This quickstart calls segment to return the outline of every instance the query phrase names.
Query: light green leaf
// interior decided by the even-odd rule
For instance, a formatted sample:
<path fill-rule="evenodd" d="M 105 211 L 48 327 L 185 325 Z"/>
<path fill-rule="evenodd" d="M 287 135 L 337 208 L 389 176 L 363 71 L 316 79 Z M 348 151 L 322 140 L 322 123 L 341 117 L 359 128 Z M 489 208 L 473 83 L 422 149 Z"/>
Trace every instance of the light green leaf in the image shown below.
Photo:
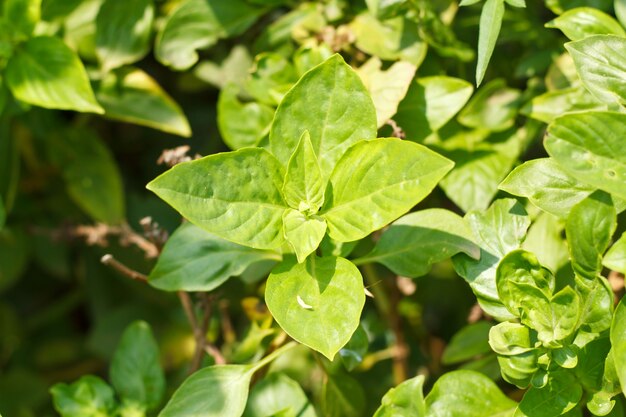
<path fill-rule="evenodd" d="M 373 417 L 426 417 L 426 406 L 423 393 L 424 376 L 420 375 L 405 381 L 395 387 L 390 389 L 383 397 L 380 406 Z"/>
<path fill-rule="evenodd" d="M 184 0 L 167 17 L 157 36 L 155 48 L 155 55 L 160 62 L 177 70 L 185 70 L 197 62 L 198 58 L 197 50 L 207 48 L 213 45 L 220 39 L 239 34 L 251 26 L 266 9 L 261 7 L 254 6 L 243 0 Z"/>
<path fill-rule="evenodd" d="M 8 227 L 0 230 L 0 293 L 14 285 L 24 272 L 28 262 L 29 248 L 29 242 L 26 238 L 25 234 L 19 230 L 13 230 Z"/>
<path fill-rule="evenodd" d="M 39 21 L 41 17 L 41 6 L 42 0 L 4 0 L 2 7 L 3 7 L 3 18 L 10 24 L 12 28 L 16 30 L 26 39 L 31 35 L 36 25 Z"/>
<path fill-rule="evenodd" d="M 148 184 L 147 188 L 155 193 L 178 211 L 191 222 L 213 234 L 233 242 L 259 249 L 273 249 L 278 247 L 284 242 L 282 222 L 283 213 L 287 207 L 281 193 L 284 175 L 284 169 L 270 153 L 260 148 L 246 148 L 233 152 L 216 154 L 193 161 L 177 165 Z"/>
<path fill-rule="evenodd" d="M 426 397 L 427 417 L 490 417 L 511 416 L 517 403 L 504 395 L 493 381 L 483 374 L 473 371 L 459 370 L 446 373 L 437 380 L 431 391 Z"/>
<path fill-rule="evenodd" d="M 562 372 L 554 372 L 549 374 L 547 386 L 540 388 L 531 387 L 525 394 L 516 411 L 513 417 L 550 417 L 559 416 L 567 412 L 576 406 L 582 397 L 583 391 L 581 386 L 573 375 L 568 372 L 560 371 Z"/>
<path fill-rule="evenodd" d="M 454 268 L 470 285 L 479 302 L 488 314 L 498 318 L 508 319 L 513 317 L 499 300 L 498 291 L 496 287 L 496 269 L 499 262 L 507 253 L 520 247 L 530 224 L 530 221 L 522 205 L 514 199 L 499 199 L 494 202 L 486 212 L 471 212 L 466 215 L 466 219 L 475 237 L 475 241 L 481 249 L 480 260 L 475 260 L 464 254 L 459 254 L 453 257 Z"/>
<path fill-rule="evenodd" d="M 105 111 L 105 117 L 145 126 L 186 137 L 191 136 L 191 131 L 187 119 L 179 105 L 146 73 L 139 69 L 133 68 L 125 68 L 108 74 L 100 83 L 96 90 L 96 96 Z"/>
<path fill-rule="evenodd" d="M 365 300 L 365 295 L 361 276 L 357 268 L 350 262 L 343 258 L 310 256 L 305 262 L 300 264 L 284 262 L 276 267 L 269 276 L 266 286 L 265 297 L 268 308 L 277 322 L 291 337 L 317 351 L 332 360 L 337 352 L 348 342 L 358 326 L 360 316 Z"/>
<path fill-rule="evenodd" d="M 241 44 L 233 46 L 228 55 L 221 62 L 203 61 L 194 67 L 192 71 L 195 77 L 203 81 L 211 84 L 220 89 L 224 89 L 228 84 L 233 84 L 242 89 L 249 75 L 249 71 L 253 63 L 253 61 L 247 48 Z"/>
<path fill-rule="evenodd" d="M 462 7 L 468 6 L 479 3 L 479 2 L 483 0 L 462 0 L 459 2 L 459 6 Z"/>
<path fill-rule="evenodd" d="M 626 27 L 626 1 L 624 0 L 614 0 L 614 8 L 615 14 L 617 18 L 623 27 Z"/>
<path fill-rule="evenodd" d="M 349 371 L 354 370 L 358 365 L 362 363 L 363 359 L 369 348 L 369 342 L 367 334 L 361 325 L 359 325 L 349 341 L 339 352 L 341 360 L 345 368 Z"/>
<path fill-rule="evenodd" d="M 281 102 L 287 92 L 298 79 L 295 68 L 291 62 L 279 53 L 269 52 L 265 52 L 256 56 L 248 78 L 247 78 L 244 89 L 260 103 L 275 107 Z"/>
<path fill-rule="evenodd" d="M 568 262 L 569 258 L 567 245 L 562 235 L 564 228 L 564 223 L 549 213 L 539 213 L 529 230 L 522 247 L 530 252 L 536 254 L 540 264 L 546 267 L 555 273 Z"/>
<path fill-rule="evenodd" d="M 579 329 L 578 336 L 584 333 L 590 333 L 593 335 L 597 335 L 610 327 L 611 320 L 613 316 L 613 292 L 605 278 L 599 276 L 592 282 L 584 282 L 577 286 L 582 299 L 580 309 Z"/>
<path fill-rule="evenodd" d="M 504 0 L 487 0 L 483 6 L 482 12 L 480 18 L 479 29 L 478 52 L 478 58 L 476 72 L 476 85 L 480 85 L 484 77 L 500 31 L 504 14 Z"/>
<path fill-rule="evenodd" d="M 309 216 L 297 210 L 289 209 L 284 211 L 283 222 L 285 238 L 290 244 L 295 252 L 299 263 L 304 262 L 305 259 L 318 248 L 326 232 L 327 225 L 323 218 L 315 215 Z"/>
<path fill-rule="evenodd" d="M 626 155 L 623 151 L 623 137 L 621 133 L 626 122 L 626 114 L 610 112 L 587 112 L 583 113 L 566 115 L 558 118 L 548 127 L 548 134 L 543 144 L 547 151 L 565 171 L 578 180 L 610 193 L 622 199 L 626 198 Z"/>
<path fill-rule="evenodd" d="M 242 103 L 237 97 L 239 88 L 232 84 L 227 84 L 220 92 L 217 107 L 217 123 L 224 142 L 233 150 L 237 150 L 246 147 L 256 146 L 263 138 L 267 136 L 274 114 L 274 109 L 266 105 L 256 102 Z"/>
<path fill-rule="evenodd" d="M 59 39 L 55 37 L 40 36 L 32 38 L 17 49 L 8 62 L 5 72 L 6 82 L 8 87 L 16 98 L 27 103 L 47 108 L 73 110 L 84 112 L 103 113 L 104 111 L 96 101 L 83 65 L 77 55 Z"/>
<path fill-rule="evenodd" d="M 492 324 L 486 321 L 481 321 L 467 325 L 460 329 L 452 338 L 444 350 L 441 360 L 442 364 L 449 365 L 460 363 L 490 352 L 490 347 L 488 341 L 488 337 Z"/>
<path fill-rule="evenodd" d="M 382 70 L 382 61 L 377 57 L 372 57 L 357 70 L 358 73 L 369 92 L 373 100 L 377 115 L 377 125 L 379 128 L 395 115 L 399 104 L 405 96 L 415 74 L 417 67 L 411 63 L 399 61 L 395 63 L 386 70 Z"/>
<path fill-rule="evenodd" d="M 489 328 L 489 339 L 488 343 L 493 351 L 500 355 L 509 356 L 513 356 L 527 353 L 533 349 L 529 328 L 523 324 L 508 322 L 503 322 Z"/>
<path fill-rule="evenodd" d="M 328 178 L 333 168 L 343 153 L 355 142 L 376 137 L 376 111 L 368 92 L 357 74 L 343 60 L 340 55 L 334 55 L 323 63 L 306 73 L 286 95 L 277 110 L 270 132 L 270 146 L 272 151 L 281 162 L 286 165 L 297 146 L 303 132 L 308 129 L 313 148 L 317 156 L 324 178 Z"/>
<path fill-rule="evenodd" d="M 444 76 L 432 76 L 417 79 L 409 88 L 405 98 L 399 105 L 397 113 L 394 119 L 402 128 L 410 140 L 421 141 L 431 133 L 440 129 L 460 111 L 469 99 L 473 91 L 473 85 L 461 79 Z"/>
<path fill-rule="evenodd" d="M 322 177 L 322 173 L 312 144 L 310 138 L 309 132 L 305 130 L 302 135 L 297 147 L 289 160 L 283 190 L 286 202 L 294 209 L 313 214 L 318 212 L 324 201 L 324 194 L 326 183 Z"/>
<path fill-rule="evenodd" d="M 274 416 L 282 412 L 287 416 L 291 415 L 301 417 L 316 417 L 315 409 L 298 383 L 283 373 L 272 373 L 256 384 L 255 384 L 249 395 L 243 417 L 261 417 Z"/>
<path fill-rule="evenodd" d="M 585 87 L 600 100 L 609 104 L 615 103 L 626 104 L 626 85 L 623 81 L 626 77 L 626 37 L 611 35 L 594 35 L 581 40 L 564 44 L 566 48 L 574 60 L 578 73 Z"/>
<path fill-rule="evenodd" d="M 626 36 L 626 32 L 614 18 L 600 10 L 589 7 L 579 7 L 567 11 L 544 25 L 549 28 L 556 28 L 562 31 L 570 40 L 575 41 L 580 40 L 593 35 L 609 35 Z"/>
<path fill-rule="evenodd" d="M 142 58 L 149 52 L 154 12 L 153 0 L 137 0 L 131 1 L 105 0 L 98 13 L 96 20 L 96 52 L 103 71 L 107 72 L 122 65 L 134 63 Z"/>
<path fill-rule="evenodd" d="M 299 49 L 294 52 L 292 59 L 298 76 L 302 76 L 306 72 L 325 61 L 333 55 L 333 52 L 327 44 L 323 43 L 317 45 L 302 45 Z"/>
<path fill-rule="evenodd" d="M 534 119 L 539 120 L 545 123 L 550 123 L 557 117 L 565 114 L 589 110 L 607 110 L 607 105 L 598 100 L 586 89 L 581 85 L 578 86 L 551 91 L 545 93 L 535 97 L 531 101 L 526 103 L 520 112 Z"/>
<path fill-rule="evenodd" d="M 617 224 L 616 212 L 612 202 L 611 196 L 601 191 L 597 191 L 573 207 L 567 219 L 566 228 L 566 234 L 573 268 L 577 275 L 593 282 L 602 269 L 602 256 L 608 247 Z"/>
<path fill-rule="evenodd" d="M 626 303 L 625 299 L 622 299 L 616 309 L 614 315 L 610 331 L 610 337 L 612 348 L 612 354 L 616 372 L 624 395 L 626 395 Z"/>
<path fill-rule="evenodd" d="M 471 128 L 487 129 L 491 131 L 503 131 L 513 126 L 520 104 L 521 94 L 520 90 L 507 87 L 504 79 L 498 79 L 490 82 L 477 91 L 467 105 L 461 112 L 458 117 L 459 123 Z"/>
<path fill-rule="evenodd" d="M 395 273 L 400 275 L 414 278 L 427 274 L 432 264 L 449 258 L 457 253 L 462 252 L 475 259 L 480 258 L 480 249 L 474 242 L 472 233 L 462 218 L 453 212 L 442 209 L 429 209 L 408 214 L 395 221 L 388 229 L 384 231 L 373 250 L 368 254 L 354 261 L 357 265 L 370 262 L 377 262 L 386 266 Z"/>
<path fill-rule="evenodd" d="M 63 40 L 69 47 L 77 52 L 81 58 L 84 58 L 90 61 L 97 61 L 95 46 L 96 28 L 96 20 L 98 12 L 104 0 L 84 0 L 62 20 L 63 26 Z"/>
<path fill-rule="evenodd" d="M 122 400 L 142 406 L 149 410 L 156 408 L 162 400 L 165 390 L 165 377 L 160 363 L 158 346 L 149 325 L 143 321 L 136 321 L 129 325 L 124 332 L 113 356 L 110 368 L 111 383 Z"/>
<path fill-rule="evenodd" d="M 331 237 L 339 241 L 352 241 L 360 239 L 390 222 L 409 210 L 429 194 L 440 180 L 453 166 L 452 162 L 427 148 L 415 143 L 392 138 L 359 142 L 351 147 L 338 162 L 330 178 L 330 182 L 326 192 L 324 207 L 320 215 L 326 219 Z"/>
<path fill-rule="evenodd" d="M 113 390 L 108 384 L 98 377 L 90 375 L 82 376 L 78 381 L 68 385 L 63 383 L 55 384 L 50 390 L 56 411 L 63 417 L 108 416 L 112 415 L 116 403 Z"/>
<path fill-rule="evenodd" d="M 348 375 L 342 374 L 335 374 L 328 377 L 327 381 L 324 385 L 322 395 L 322 407 L 325 417 L 360 417 L 364 415 L 366 400 L 365 392 L 357 380 Z"/>
<path fill-rule="evenodd" d="M 572 334 L 576 329 L 580 315 L 580 298 L 577 292 L 571 287 L 567 286 L 553 296 L 550 300 L 549 311 L 544 310 L 534 305 L 532 301 L 527 306 L 523 306 L 527 312 L 528 320 L 522 320 L 528 325 L 534 328 L 538 333 L 537 338 L 547 346 L 563 340 Z"/>
<path fill-rule="evenodd" d="M 505 2 L 511 6 L 521 8 L 525 8 L 526 6 L 526 0 L 505 0 Z"/>
<path fill-rule="evenodd" d="M 520 388 L 527 388 L 530 384 L 533 377 L 539 369 L 538 364 L 538 353 L 536 348 L 523 353 L 517 354 L 518 355 L 506 356 L 498 355 L 497 360 L 504 380 Z"/>
<path fill-rule="evenodd" d="M 611 247 L 604 257 L 602 262 L 604 266 L 612 270 L 620 272 L 623 274 L 626 274 L 626 231 Z"/>

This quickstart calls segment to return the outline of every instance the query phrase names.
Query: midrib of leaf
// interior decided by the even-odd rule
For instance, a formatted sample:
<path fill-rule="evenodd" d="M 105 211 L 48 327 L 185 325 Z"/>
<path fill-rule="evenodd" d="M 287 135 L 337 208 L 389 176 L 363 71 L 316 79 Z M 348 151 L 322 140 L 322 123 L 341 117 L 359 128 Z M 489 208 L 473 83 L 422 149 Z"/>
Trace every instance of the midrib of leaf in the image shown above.
<path fill-rule="evenodd" d="M 372 256 L 367 255 L 353 260 L 351 262 L 358 266 L 367 263 L 374 261 L 379 261 L 386 258 L 413 251 L 420 248 L 432 246 L 432 244 L 428 243 L 415 242 L 410 245 L 404 245 L 403 248 L 391 251 L 388 251 L 378 255 Z M 463 249 L 458 251 L 465 253 L 469 256 Z M 449 245 L 455 247 L 453 248 L 458 249 L 458 246 L 454 245 Z M 436 245 L 441 248 L 444 245 Z M 458 238 L 466 239 L 460 236 Z"/>
<path fill-rule="evenodd" d="M 275 210 L 281 209 L 283 210 L 289 208 L 286 204 L 284 205 L 280 205 L 269 203 L 250 201 L 231 201 L 213 197 L 202 197 L 194 195 L 187 194 L 182 192 L 167 188 L 160 188 L 160 190 L 164 190 L 171 193 L 183 196 L 189 199 L 194 199 L 204 201 L 211 201 L 213 200 L 218 202 L 225 203 L 233 205 L 250 205 L 263 207 L 268 208 Z"/>

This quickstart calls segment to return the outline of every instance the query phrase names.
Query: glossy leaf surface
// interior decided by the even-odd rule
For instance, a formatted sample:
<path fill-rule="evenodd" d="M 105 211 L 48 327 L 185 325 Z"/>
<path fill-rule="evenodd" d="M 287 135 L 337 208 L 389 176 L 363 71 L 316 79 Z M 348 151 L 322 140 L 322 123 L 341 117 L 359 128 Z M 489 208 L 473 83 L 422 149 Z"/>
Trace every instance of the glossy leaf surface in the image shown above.
<path fill-rule="evenodd" d="M 484 77 L 490 60 L 494 50 L 501 27 L 504 14 L 504 0 L 487 0 L 484 4 L 480 18 L 478 49 L 478 59 L 476 71 L 476 84 L 480 85 Z"/>
<path fill-rule="evenodd" d="M 611 247 L 605 255 L 603 259 L 603 265 L 612 270 L 620 272 L 623 274 L 626 274 L 626 233 L 624 233 Z"/>
<path fill-rule="evenodd" d="M 626 396 L 626 301 L 622 300 L 616 308 L 610 330 L 610 338 L 612 346 L 612 357 L 615 365 L 615 369 L 623 392 Z"/>
<path fill-rule="evenodd" d="M 322 205 L 324 201 L 324 194 L 326 183 L 323 178 L 322 174 L 315 151 L 311 142 L 309 132 L 305 131 L 302 136 L 298 145 L 288 163 L 283 192 L 286 202 L 294 209 L 305 212 L 316 213 Z"/>
<path fill-rule="evenodd" d="M 373 417 L 426 417 L 426 407 L 423 392 L 424 376 L 418 376 L 407 380 L 395 387 L 390 389 L 383 397 L 380 406 Z"/>
<path fill-rule="evenodd" d="M 609 15 L 597 9 L 586 7 L 581 7 L 566 11 L 555 19 L 547 23 L 545 27 L 555 28 L 560 29 L 570 40 L 575 41 L 580 40 L 592 35 L 605 35 L 610 34 L 620 36 L 626 36 L 626 33 L 617 21 Z"/>
<path fill-rule="evenodd" d="M 56 384 L 51 389 L 54 406 L 62 417 L 80 417 L 88 415 L 100 415 L 107 416 L 114 410 L 115 404 L 114 391 L 108 384 L 98 377 L 90 375 L 82 376 L 78 381 L 71 384 Z"/>

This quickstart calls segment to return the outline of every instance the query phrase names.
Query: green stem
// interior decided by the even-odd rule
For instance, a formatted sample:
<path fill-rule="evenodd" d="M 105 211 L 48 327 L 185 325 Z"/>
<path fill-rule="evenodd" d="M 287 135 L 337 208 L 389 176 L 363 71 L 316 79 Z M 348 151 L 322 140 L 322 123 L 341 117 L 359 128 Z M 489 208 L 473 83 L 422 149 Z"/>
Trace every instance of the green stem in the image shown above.
<path fill-rule="evenodd" d="M 271 362 L 279 356 L 285 352 L 297 346 L 299 344 L 294 341 L 288 343 L 277 349 L 262 359 L 256 364 L 251 368 L 252 372 L 256 372 L 258 370 Z"/>

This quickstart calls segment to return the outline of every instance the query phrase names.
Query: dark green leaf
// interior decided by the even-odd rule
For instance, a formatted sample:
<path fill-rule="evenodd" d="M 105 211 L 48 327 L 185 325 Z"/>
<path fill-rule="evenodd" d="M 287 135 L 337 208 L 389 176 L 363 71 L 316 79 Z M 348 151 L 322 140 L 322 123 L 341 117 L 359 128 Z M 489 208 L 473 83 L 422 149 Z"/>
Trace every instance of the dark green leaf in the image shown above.
<path fill-rule="evenodd" d="M 369 348 L 369 342 L 367 334 L 361 325 L 359 325 L 349 341 L 339 352 L 342 362 L 347 370 L 351 371 L 357 367 L 362 361 Z"/>
<path fill-rule="evenodd" d="M 42 0 L 4 0 L 3 9 L 3 18 L 16 30 L 25 38 L 28 38 L 32 33 L 41 16 L 41 6 Z"/>
<path fill-rule="evenodd" d="M 341 374 L 336 374 L 328 377 L 328 381 L 324 384 L 322 396 L 322 408 L 324 412 L 324 416 L 331 417 L 361 417 L 364 413 L 366 398 L 363 389 L 357 380 L 347 375 Z"/>
<path fill-rule="evenodd" d="M 0 292 L 12 287 L 22 275 L 27 265 L 29 245 L 25 235 L 19 230 L 15 230 L 8 228 L 0 229 Z"/>
<path fill-rule="evenodd" d="M 479 322 L 468 325 L 459 330 L 452 338 L 443 353 L 441 360 L 443 365 L 449 365 L 459 363 L 490 352 L 490 346 L 488 340 L 492 324 L 485 321 L 479 321 Z"/>
<path fill-rule="evenodd" d="M 519 405 L 514 417 L 553 417 L 562 415 L 575 407 L 581 399 L 583 392 L 582 387 L 574 376 L 570 373 L 562 371 L 549 374 L 547 386 L 539 389 L 532 387 L 527 391 Z"/>

